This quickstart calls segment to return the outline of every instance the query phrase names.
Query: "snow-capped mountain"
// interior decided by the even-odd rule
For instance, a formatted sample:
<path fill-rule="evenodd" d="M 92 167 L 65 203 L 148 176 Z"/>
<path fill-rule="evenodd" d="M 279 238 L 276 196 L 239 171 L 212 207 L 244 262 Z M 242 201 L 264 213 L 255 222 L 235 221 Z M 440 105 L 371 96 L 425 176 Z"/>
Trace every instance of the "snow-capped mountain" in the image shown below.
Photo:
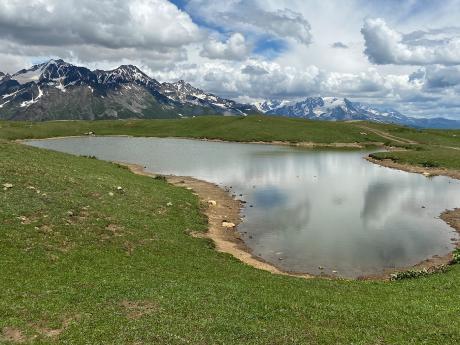
<path fill-rule="evenodd" d="M 219 114 L 221 112 L 227 113 L 227 109 L 232 109 L 231 114 L 242 115 L 257 112 L 257 109 L 250 105 L 238 103 L 232 100 L 224 99 L 212 94 L 204 92 L 203 90 L 196 88 L 182 80 L 174 83 L 162 83 L 161 86 L 162 92 L 170 98 L 178 102 L 182 102 L 194 104 L 198 106 L 202 106 L 211 105 L 215 108 L 220 108 Z"/>
<path fill-rule="evenodd" d="M 264 113 L 268 113 L 276 110 L 282 107 L 285 107 L 294 103 L 292 101 L 284 100 L 264 100 L 266 101 L 261 101 L 253 103 L 253 104 L 260 112 Z"/>
<path fill-rule="evenodd" d="M 400 124 L 414 127 L 433 128 L 460 128 L 460 121 L 450 120 L 441 118 L 423 119 L 408 117 L 393 109 L 383 108 L 364 103 L 353 102 L 345 98 L 329 97 L 309 97 L 304 100 L 299 102 L 277 101 L 269 101 L 253 104 L 257 109 L 268 115 L 279 115 L 289 117 L 302 118 L 314 120 L 342 121 L 361 120 L 383 123 L 389 123 Z"/>
<path fill-rule="evenodd" d="M 241 115 L 257 112 L 255 107 L 228 100 L 202 91 L 182 81 L 175 83 L 161 83 L 145 74 L 135 66 L 124 65 L 110 71 L 97 70 L 93 71 L 83 67 L 78 67 L 61 60 L 52 60 L 20 71 L 12 75 L 0 74 L 0 119 L 27 120 L 74 119 L 133 118 L 169 118 L 210 114 Z"/>

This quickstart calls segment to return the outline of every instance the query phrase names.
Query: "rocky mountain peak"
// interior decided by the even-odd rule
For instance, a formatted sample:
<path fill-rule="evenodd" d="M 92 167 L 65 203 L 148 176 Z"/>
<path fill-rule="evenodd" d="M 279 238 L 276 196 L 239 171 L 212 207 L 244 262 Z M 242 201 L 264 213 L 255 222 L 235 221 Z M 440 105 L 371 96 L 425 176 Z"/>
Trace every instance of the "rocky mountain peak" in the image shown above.
<path fill-rule="evenodd" d="M 48 61 L 20 71 L 7 78 L 0 79 L 0 119 L 44 120 L 53 119 L 136 118 L 155 118 L 193 116 L 205 114 L 236 114 L 243 115 L 257 111 L 253 107 L 203 92 L 183 80 L 173 83 L 160 83 L 133 65 L 123 65 L 108 71 L 99 70 L 93 71 L 83 67 L 78 67 L 59 59 Z"/>

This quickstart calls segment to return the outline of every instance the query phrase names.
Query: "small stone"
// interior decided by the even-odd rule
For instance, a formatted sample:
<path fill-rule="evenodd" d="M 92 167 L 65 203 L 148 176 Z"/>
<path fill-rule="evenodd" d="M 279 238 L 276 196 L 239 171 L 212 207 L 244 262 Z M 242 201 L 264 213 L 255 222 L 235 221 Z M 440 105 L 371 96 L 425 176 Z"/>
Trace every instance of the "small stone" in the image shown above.
<path fill-rule="evenodd" d="M 339 272 L 334 270 L 332 272 L 333 274 L 337 274 Z"/>
<path fill-rule="evenodd" d="M 208 200 L 208 204 L 211 206 L 216 206 L 217 204 L 218 203 L 214 200 Z"/>
<path fill-rule="evenodd" d="M 13 186 L 13 184 L 9 183 L 5 183 L 3 184 L 4 190 L 11 189 Z"/>
<path fill-rule="evenodd" d="M 168 202 L 166 205 L 169 207 L 173 206 L 173 203 L 172 202 Z"/>
<path fill-rule="evenodd" d="M 108 196 L 114 196 L 114 193 L 112 192 L 107 193 L 110 195 Z"/>
<path fill-rule="evenodd" d="M 119 191 L 123 191 L 123 188 L 121 186 L 117 186 L 117 188 L 115 188 Z"/>
<path fill-rule="evenodd" d="M 228 229 L 234 228 L 236 226 L 235 224 L 231 222 L 223 221 L 222 224 L 222 226 Z"/>
<path fill-rule="evenodd" d="M 424 209 L 427 207 L 423 206 L 420 208 Z"/>
<path fill-rule="evenodd" d="M 324 270 L 324 267 L 320 266 L 317 268 L 320 270 Z"/>
<path fill-rule="evenodd" d="M 74 216 L 74 212 L 72 211 L 67 211 L 67 215 L 70 217 Z"/>

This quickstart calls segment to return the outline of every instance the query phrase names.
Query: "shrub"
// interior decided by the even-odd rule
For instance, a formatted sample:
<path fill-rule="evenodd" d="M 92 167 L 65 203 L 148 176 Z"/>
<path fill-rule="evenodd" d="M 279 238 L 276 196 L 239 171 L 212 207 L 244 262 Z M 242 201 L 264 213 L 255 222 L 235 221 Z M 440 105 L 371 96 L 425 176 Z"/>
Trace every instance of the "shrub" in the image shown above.
<path fill-rule="evenodd" d="M 166 182 L 167 180 L 165 176 L 163 175 L 157 175 L 153 178 L 156 180 L 162 181 Z"/>
<path fill-rule="evenodd" d="M 390 280 L 395 281 L 399 280 L 410 279 L 428 276 L 432 274 L 446 272 L 448 268 L 448 266 L 446 265 L 442 265 L 437 267 L 433 267 L 428 269 L 425 268 L 421 270 L 411 270 L 398 272 L 391 274 L 390 279 Z M 459 255 L 460 257 L 460 252 Z"/>
<path fill-rule="evenodd" d="M 424 161 L 420 163 L 423 167 L 424 167 L 430 168 L 439 167 L 439 164 L 435 162 L 431 161 Z"/>
<path fill-rule="evenodd" d="M 460 262 L 460 248 L 456 248 L 458 249 L 455 249 L 452 255 L 453 255 L 453 258 L 451 262 L 453 264 L 459 264 Z"/>

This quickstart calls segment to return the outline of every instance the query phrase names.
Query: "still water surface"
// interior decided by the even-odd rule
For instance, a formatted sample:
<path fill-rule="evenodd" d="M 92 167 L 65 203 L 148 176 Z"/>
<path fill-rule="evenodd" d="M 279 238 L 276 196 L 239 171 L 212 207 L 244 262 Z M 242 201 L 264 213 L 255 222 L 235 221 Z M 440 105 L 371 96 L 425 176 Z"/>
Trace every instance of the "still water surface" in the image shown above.
<path fill-rule="evenodd" d="M 353 278 L 365 275 L 382 273 L 384 269 L 411 266 L 435 255 L 445 255 L 454 249 L 454 240 L 458 239 L 458 234 L 438 217 L 445 209 L 460 207 L 460 181 L 442 177 L 427 178 L 423 176 L 380 167 L 363 160 L 364 152 L 318 151 L 272 145 L 205 142 L 196 140 L 122 137 L 84 137 L 28 141 L 29 145 L 80 155 L 93 155 L 100 159 L 133 163 L 146 166 L 146 170 L 157 173 L 190 176 L 232 188 L 233 192 L 248 203 L 242 212 L 244 219 L 238 230 L 254 254 L 285 270 L 318 274 L 331 274 L 334 270 L 338 276 Z"/>

